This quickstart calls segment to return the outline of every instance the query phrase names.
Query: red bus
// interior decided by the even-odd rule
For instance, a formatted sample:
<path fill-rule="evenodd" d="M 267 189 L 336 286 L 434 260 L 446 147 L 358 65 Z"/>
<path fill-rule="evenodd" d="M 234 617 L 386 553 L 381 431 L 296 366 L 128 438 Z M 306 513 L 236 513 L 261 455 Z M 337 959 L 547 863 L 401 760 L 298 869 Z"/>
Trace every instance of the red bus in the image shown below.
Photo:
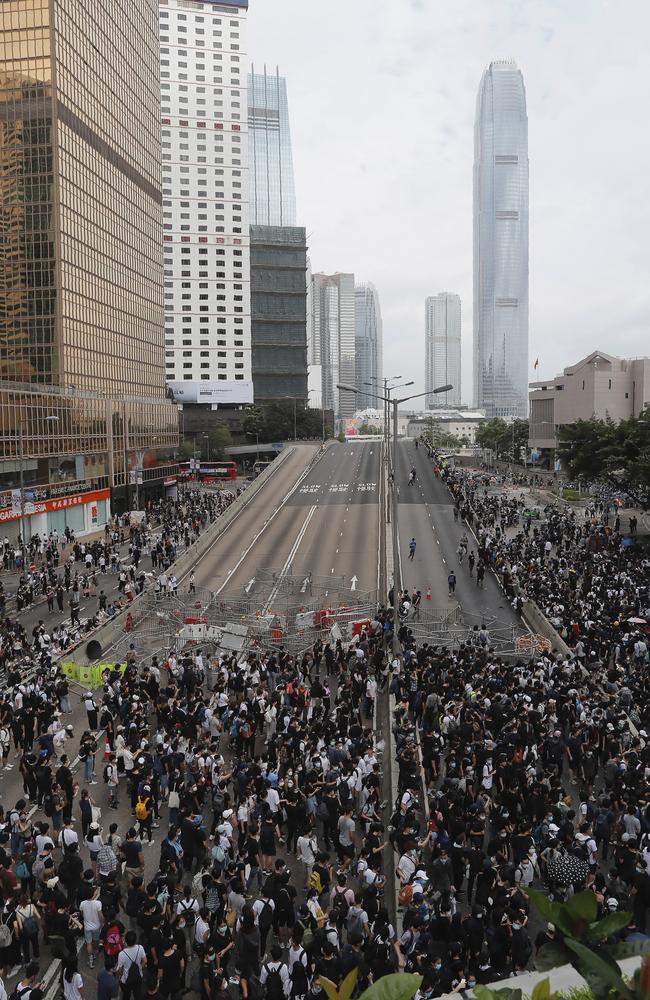
<path fill-rule="evenodd" d="M 192 460 L 191 464 L 188 460 L 179 464 L 179 477 L 182 481 L 197 480 L 205 484 L 236 480 L 238 473 L 236 463 L 227 461 L 221 462 L 211 462 Z M 195 462 L 198 466 L 198 470 L 194 468 Z M 193 468 L 189 467 L 192 463 Z"/>

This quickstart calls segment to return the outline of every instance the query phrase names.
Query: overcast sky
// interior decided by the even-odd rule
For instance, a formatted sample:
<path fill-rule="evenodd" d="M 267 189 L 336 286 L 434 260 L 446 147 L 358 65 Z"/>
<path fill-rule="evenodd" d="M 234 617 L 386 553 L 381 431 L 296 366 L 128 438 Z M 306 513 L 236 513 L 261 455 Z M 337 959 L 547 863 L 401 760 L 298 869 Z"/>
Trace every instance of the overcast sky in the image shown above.
<path fill-rule="evenodd" d="M 413 378 L 423 391 L 424 297 L 445 290 L 460 293 L 463 313 L 463 398 L 471 402 L 472 301 L 472 195 L 473 123 L 477 89 L 484 67 L 495 58 L 514 57 L 523 73 L 527 92 L 530 174 L 530 377 L 549 377 L 596 348 L 625 356 L 650 355 L 650 4 L 641 0 L 249 0 L 250 60 L 275 68 L 287 77 L 299 224 L 306 226 L 313 270 L 350 272 L 378 286 L 384 322 L 384 370 Z M 540 362 L 537 374 L 531 369 L 537 355 Z"/>

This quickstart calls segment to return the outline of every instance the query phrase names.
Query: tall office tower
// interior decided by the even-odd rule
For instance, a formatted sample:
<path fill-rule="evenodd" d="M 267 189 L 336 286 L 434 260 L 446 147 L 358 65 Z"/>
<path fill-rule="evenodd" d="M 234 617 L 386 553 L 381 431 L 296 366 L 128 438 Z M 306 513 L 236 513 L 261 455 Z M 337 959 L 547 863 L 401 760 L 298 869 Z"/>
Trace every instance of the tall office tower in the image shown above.
<path fill-rule="evenodd" d="M 247 0 L 160 0 L 160 46 L 162 109 L 162 146 L 166 373 L 171 392 L 179 403 L 230 404 L 252 403 L 253 397 L 251 358 L 246 61 Z"/>
<path fill-rule="evenodd" d="M 528 131 L 525 88 L 522 74 L 513 61 L 495 61 L 484 72 L 479 89 L 476 109 L 474 150 L 474 404 L 490 417 L 527 417 L 528 406 L 529 194 Z"/>
<path fill-rule="evenodd" d="M 355 385 L 355 287 L 353 274 L 339 273 L 328 275 L 317 273 L 312 276 L 313 342 L 311 356 L 312 363 L 322 365 L 322 396 L 324 408 L 333 410 L 336 417 L 351 417 L 357 408 L 356 393 L 336 389 L 337 384 Z"/>
<path fill-rule="evenodd" d="M 23 522 L 23 537 L 71 526 L 79 535 L 95 529 L 110 515 L 110 500 L 126 505 L 131 474 L 144 491 L 163 490 L 163 481 L 176 467 L 171 449 L 178 441 L 176 408 L 165 400 L 161 236 L 159 53 L 156 0 L 128 4 L 99 0 L 87 5 L 70 0 L 5 0 L 0 9 L 0 522 Z"/>
<path fill-rule="evenodd" d="M 371 283 L 356 285 L 355 292 L 355 383 L 359 390 L 356 403 L 357 409 L 376 408 L 382 405 L 370 394 L 384 391 L 380 381 L 383 377 L 383 331 L 379 297 L 376 287 Z"/>
<path fill-rule="evenodd" d="M 460 297 L 456 294 L 444 292 L 426 298 L 425 305 L 425 392 L 432 392 L 436 387 L 451 384 L 454 388 L 446 393 L 427 398 L 426 403 L 427 408 L 438 408 L 442 405 L 457 406 L 461 401 L 461 306 Z"/>
<path fill-rule="evenodd" d="M 248 78 L 248 112 L 250 187 L 250 217 L 252 225 L 283 226 L 295 227 L 296 223 L 296 203 L 286 82 L 285 77 L 280 77 L 277 67 L 275 74 L 268 74 L 265 65 L 263 73 L 255 73 L 253 66 Z"/>

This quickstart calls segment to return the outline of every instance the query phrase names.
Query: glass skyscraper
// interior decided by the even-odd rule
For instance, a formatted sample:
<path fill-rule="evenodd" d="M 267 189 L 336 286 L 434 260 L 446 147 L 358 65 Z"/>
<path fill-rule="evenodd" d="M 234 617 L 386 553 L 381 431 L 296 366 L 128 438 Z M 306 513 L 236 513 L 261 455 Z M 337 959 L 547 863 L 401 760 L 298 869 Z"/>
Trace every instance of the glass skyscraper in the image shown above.
<path fill-rule="evenodd" d="M 163 326 L 160 102 L 157 0 L 128 4 L 99 0 L 84 5 L 72 0 L 3 0 L 0 13 L 0 522 L 16 522 L 9 491 L 23 480 L 41 504 L 23 503 L 25 537 L 69 526 L 81 534 L 95 529 L 110 516 L 109 497 L 126 506 L 130 483 L 160 490 L 177 468 L 172 451 L 178 440 L 177 410 L 165 397 Z"/>
<path fill-rule="evenodd" d="M 370 394 L 384 391 L 379 382 L 383 377 L 383 332 L 379 296 L 376 288 L 371 282 L 355 286 L 355 383 L 359 390 L 357 397 L 357 409 L 376 408 L 382 405 Z"/>
<path fill-rule="evenodd" d="M 253 67 L 248 79 L 249 172 L 250 180 L 250 225 L 296 226 L 296 203 L 286 82 L 278 73 L 268 74 L 265 65 L 263 73 L 255 73 Z"/>
<path fill-rule="evenodd" d="M 528 131 L 525 88 L 522 73 L 513 61 L 495 61 L 484 72 L 477 97 L 474 150 L 474 404 L 490 417 L 526 417 L 528 410 L 528 367 L 529 197 Z"/>
<path fill-rule="evenodd" d="M 336 417 L 352 417 L 358 405 L 356 393 L 337 389 L 338 382 L 355 386 L 355 288 L 354 273 L 338 273 L 331 275 L 317 273 L 312 276 L 312 313 L 311 348 L 309 352 L 310 362 L 321 366 L 322 376 L 322 397 L 324 408 L 334 410 Z"/>
<path fill-rule="evenodd" d="M 425 392 L 431 392 L 435 387 L 451 384 L 454 388 L 446 393 L 430 397 L 425 401 L 428 408 L 438 408 L 442 405 L 458 405 L 461 401 L 461 306 L 460 297 L 456 294 L 442 292 L 437 295 L 428 297 L 425 304 Z"/>

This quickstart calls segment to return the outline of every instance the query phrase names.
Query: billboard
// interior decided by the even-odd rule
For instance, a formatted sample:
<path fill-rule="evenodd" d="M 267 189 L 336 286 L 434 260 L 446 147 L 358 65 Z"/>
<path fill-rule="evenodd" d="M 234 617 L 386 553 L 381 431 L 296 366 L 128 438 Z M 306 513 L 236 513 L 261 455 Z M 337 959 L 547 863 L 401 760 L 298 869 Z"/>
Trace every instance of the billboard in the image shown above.
<path fill-rule="evenodd" d="M 253 404 L 253 381 L 171 381 L 167 383 L 167 396 L 178 403 L 229 404 Z"/>

